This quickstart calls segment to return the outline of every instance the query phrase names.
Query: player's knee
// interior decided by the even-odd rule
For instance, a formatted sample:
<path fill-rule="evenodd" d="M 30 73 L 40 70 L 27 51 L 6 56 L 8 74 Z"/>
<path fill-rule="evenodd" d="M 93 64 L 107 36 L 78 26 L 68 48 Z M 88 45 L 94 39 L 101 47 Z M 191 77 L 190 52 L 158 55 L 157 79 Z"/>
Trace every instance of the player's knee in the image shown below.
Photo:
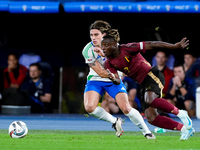
<path fill-rule="evenodd" d="M 96 107 L 90 104 L 86 104 L 85 106 L 85 110 L 89 113 L 92 113 L 96 108 Z"/>
<path fill-rule="evenodd" d="M 148 115 L 147 120 L 150 124 L 155 120 L 156 116 L 149 116 Z"/>
<path fill-rule="evenodd" d="M 151 124 L 155 119 L 157 116 L 159 114 L 154 111 L 153 112 L 151 108 L 147 108 L 149 109 L 145 110 L 145 116 L 147 117 L 147 121 Z"/>
<path fill-rule="evenodd" d="M 132 107 L 130 106 L 131 107 L 125 106 L 121 108 L 121 109 L 124 114 L 128 114 L 131 110 Z"/>

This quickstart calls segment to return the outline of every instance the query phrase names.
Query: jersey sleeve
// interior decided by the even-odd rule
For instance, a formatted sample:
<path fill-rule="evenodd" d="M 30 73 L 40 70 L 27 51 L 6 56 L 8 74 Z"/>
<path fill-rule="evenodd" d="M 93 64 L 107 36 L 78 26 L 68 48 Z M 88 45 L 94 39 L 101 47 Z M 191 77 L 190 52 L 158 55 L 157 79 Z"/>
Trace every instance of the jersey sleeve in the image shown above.
<path fill-rule="evenodd" d="M 93 50 L 93 46 L 91 45 L 87 45 L 83 50 L 82 52 L 83 56 L 85 59 L 85 63 L 88 63 L 86 64 L 91 63 L 95 62 L 97 53 L 96 54 Z"/>
<path fill-rule="evenodd" d="M 145 50 L 145 42 L 142 42 L 136 43 L 135 42 L 133 43 L 124 44 L 120 45 L 123 49 L 133 52 L 143 52 L 144 54 Z"/>
<path fill-rule="evenodd" d="M 118 72 L 117 71 L 110 63 L 108 59 L 107 59 L 104 64 L 104 68 L 107 69 L 109 69 L 110 72 L 114 74 Z"/>

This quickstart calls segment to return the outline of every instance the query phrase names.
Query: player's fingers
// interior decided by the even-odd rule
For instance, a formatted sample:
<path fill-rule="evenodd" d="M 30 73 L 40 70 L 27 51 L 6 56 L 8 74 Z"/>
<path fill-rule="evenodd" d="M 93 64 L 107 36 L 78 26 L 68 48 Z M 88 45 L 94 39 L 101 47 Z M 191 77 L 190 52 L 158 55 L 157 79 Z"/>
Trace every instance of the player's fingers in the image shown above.
<path fill-rule="evenodd" d="M 189 44 L 189 40 L 188 40 L 184 42 L 183 46 L 184 48 L 188 46 Z"/>
<path fill-rule="evenodd" d="M 185 44 L 189 44 L 189 40 L 188 40 L 183 43 Z"/>
<path fill-rule="evenodd" d="M 188 44 L 190 43 L 186 44 L 184 48 L 186 48 L 186 47 L 190 45 Z"/>
<path fill-rule="evenodd" d="M 181 42 L 182 43 L 184 43 L 187 38 L 186 37 L 182 39 Z"/>
<path fill-rule="evenodd" d="M 94 48 L 94 52 L 99 52 L 99 49 Z"/>
<path fill-rule="evenodd" d="M 106 69 L 109 74 L 111 74 L 110 70 L 108 69 Z"/>

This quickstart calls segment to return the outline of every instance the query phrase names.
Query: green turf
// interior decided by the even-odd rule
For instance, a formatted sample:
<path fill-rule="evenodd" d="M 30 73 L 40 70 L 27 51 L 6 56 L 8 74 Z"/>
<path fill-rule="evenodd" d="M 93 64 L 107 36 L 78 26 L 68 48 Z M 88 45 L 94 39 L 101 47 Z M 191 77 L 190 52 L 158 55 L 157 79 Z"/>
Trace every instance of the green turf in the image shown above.
<path fill-rule="evenodd" d="M 200 149 L 200 133 L 197 133 L 187 141 L 179 141 L 180 136 L 180 132 L 170 132 L 159 134 L 155 134 L 157 138 L 156 140 L 146 140 L 140 132 L 126 132 L 119 138 L 116 137 L 114 132 L 98 131 L 60 131 L 54 130 L 56 131 L 48 130 L 30 130 L 28 134 L 25 138 L 19 139 L 14 139 L 10 138 L 6 130 L 0 130 L 0 150 L 61 150 L 59 149 L 68 150 L 124 150 L 133 150 L 131 149 L 137 150 L 141 149 L 148 150 L 195 150 Z"/>

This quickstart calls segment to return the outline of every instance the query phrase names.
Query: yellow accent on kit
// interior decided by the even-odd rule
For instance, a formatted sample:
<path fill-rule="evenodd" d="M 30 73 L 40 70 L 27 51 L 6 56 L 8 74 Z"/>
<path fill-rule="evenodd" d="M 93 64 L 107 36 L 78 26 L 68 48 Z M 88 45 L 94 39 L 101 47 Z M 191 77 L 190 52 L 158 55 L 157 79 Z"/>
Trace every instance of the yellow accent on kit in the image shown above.
<path fill-rule="evenodd" d="M 144 63 L 151 67 L 151 64 L 148 62 L 144 60 L 143 61 Z"/>
<path fill-rule="evenodd" d="M 126 55 L 125 58 L 128 63 L 129 62 L 131 61 L 127 58 L 127 57 Z"/>
<path fill-rule="evenodd" d="M 125 70 L 129 71 L 127 72 L 130 73 L 130 71 L 128 67 L 124 67 L 124 71 Z"/>
<path fill-rule="evenodd" d="M 160 95 L 161 98 L 162 96 L 162 92 L 164 87 L 159 78 L 154 75 L 152 71 L 151 70 L 148 74 L 158 85 L 161 90 Z"/>

